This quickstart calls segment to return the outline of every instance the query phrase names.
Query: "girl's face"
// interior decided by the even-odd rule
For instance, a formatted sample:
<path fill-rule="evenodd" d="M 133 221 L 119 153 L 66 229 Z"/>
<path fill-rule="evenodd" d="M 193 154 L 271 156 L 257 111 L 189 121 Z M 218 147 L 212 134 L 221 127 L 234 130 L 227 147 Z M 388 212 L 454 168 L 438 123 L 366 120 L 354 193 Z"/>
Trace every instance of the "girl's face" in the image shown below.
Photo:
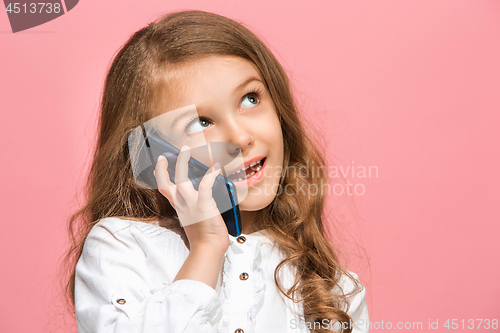
<path fill-rule="evenodd" d="M 281 127 L 273 102 L 254 64 L 243 58 L 232 56 L 211 56 L 175 66 L 167 71 L 167 92 L 164 100 L 166 104 L 164 111 L 175 110 L 190 105 L 195 105 L 199 118 L 191 121 L 187 120 L 177 125 L 188 133 L 186 142 L 203 140 L 207 142 L 225 142 L 238 145 L 246 167 L 257 162 L 259 163 L 243 171 L 238 171 L 239 167 L 233 166 L 225 168 L 226 174 L 238 188 L 248 188 L 247 196 L 240 203 L 240 210 L 245 211 L 256 211 L 264 208 L 272 202 L 277 192 L 283 165 L 283 141 Z"/>

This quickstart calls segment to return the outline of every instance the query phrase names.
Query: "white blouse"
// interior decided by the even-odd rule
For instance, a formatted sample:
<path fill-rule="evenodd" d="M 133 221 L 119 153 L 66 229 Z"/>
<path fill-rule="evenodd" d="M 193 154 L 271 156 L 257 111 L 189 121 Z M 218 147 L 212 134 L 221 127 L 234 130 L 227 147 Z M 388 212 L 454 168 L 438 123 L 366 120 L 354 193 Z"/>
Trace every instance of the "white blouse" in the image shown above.
<path fill-rule="evenodd" d="M 169 229 L 153 224 L 116 218 L 106 218 L 98 222 L 90 232 L 85 242 L 82 254 L 76 266 L 75 291 L 75 304 L 78 332 L 98 333 L 109 332 L 126 333 L 131 332 L 194 333 L 213 332 L 228 333 L 284 332 L 303 333 L 310 332 L 309 327 L 299 320 L 303 314 L 300 304 L 291 301 L 280 293 L 275 284 L 273 274 L 277 265 L 283 258 L 281 253 L 270 239 L 261 231 L 238 238 L 229 235 L 230 242 L 215 290 L 206 284 L 198 281 L 185 279 L 172 282 L 186 259 L 189 251 L 181 237 Z M 368 313 L 364 290 L 349 299 L 350 306 L 348 312 L 353 321 L 355 333 L 368 332 Z M 286 265 L 280 278 L 285 289 L 292 286 L 294 276 L 291 270 Z M 346 278 L 342 278 L 342 289 L 347 293 L 353 289 L 353 283 Z M 323 327 L 334 328 L 333 324 L 324 321 Z M 357 280 L 357 274 L 351 273 Z"/>

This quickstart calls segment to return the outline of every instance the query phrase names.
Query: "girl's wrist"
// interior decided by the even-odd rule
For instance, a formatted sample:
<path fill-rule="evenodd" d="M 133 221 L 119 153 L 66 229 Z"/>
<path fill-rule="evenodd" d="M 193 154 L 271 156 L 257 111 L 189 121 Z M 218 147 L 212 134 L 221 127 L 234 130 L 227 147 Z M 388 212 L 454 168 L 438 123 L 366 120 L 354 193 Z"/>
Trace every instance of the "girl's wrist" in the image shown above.
<path fill-rule="evenodd" d="M 227 246 L 219 243 L 218 244 L 206 243 L 199 243 L 195 244 L 190 244 L 190 254 L 208 256 L 212 257 L 215 256 L 224 256 L 227 250 Z"/>

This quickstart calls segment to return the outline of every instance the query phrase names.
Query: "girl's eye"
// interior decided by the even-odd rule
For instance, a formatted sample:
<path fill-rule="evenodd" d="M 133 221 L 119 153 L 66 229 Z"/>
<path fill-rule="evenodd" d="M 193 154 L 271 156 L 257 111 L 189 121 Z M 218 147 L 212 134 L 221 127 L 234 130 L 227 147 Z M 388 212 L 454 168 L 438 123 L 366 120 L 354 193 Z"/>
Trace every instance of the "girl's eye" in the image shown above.
<path fill-rule="evenodd" d="M 255 106 L 259 103 L 259 100 L 255 94 L 251 93 L 252 94 L 248 94 L 244 97 L 242 102 L 241 105 L 243 109 L 249 109 Z"/>
<path fill-rule="evenodd" d="M 209 127 L 210 123 L 207 119 L 203 118 L 194 118 L 186 127 L 186 131 L 189 133 L 196 133 L 200 132 Z"/>

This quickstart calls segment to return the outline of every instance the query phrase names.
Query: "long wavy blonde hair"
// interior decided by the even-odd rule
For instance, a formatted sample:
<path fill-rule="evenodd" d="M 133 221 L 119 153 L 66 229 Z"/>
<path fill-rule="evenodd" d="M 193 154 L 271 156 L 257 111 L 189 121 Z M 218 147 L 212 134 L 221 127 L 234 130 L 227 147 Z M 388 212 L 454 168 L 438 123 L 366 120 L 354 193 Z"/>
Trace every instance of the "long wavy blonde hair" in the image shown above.
<path fill-rule="evenodd" d="M 292 172 L 306 167 L 320 169 L 325 166 L 325 155 L 307 134 L 298 114 L 287 75 L 273 54 L 263 42 L 244 26 L 230 19 L 216 14 L 200 11 L 182 11 L 168 14 L 138 31 L 127 41 L 114 58 L 106 78 L 101 102 L 98 135 L 85 193 L 85 204 L 70 218 L 68 230 L 71 236 L 71 247 L 65 257 L 72 273 L 66 285 L 66 291 L 70 304 L 74 304 L 75 265 L 81 254 L 86 236 L 98 221 L 107 217 L 122 217 L 148 222 L 173 219 L 177 214 L 165 197 L 155 190 L 144 189 L 136 185 L 130 163 L 127 140 L 129 133 L 152 115 L 164 82 L 163 76 L 167 67 L 211 55 L 231 55 L 244 58 L 256 65 L 273 100 L 281 125 L 284 143 L 283 175 L 279 185 L 296 195 L 278 194 L 270 205 L 261 211 L 258 229 L 267 228 L 270 235 L 286 254 L 286 258 L 276 267 L 275 282 L 281 293 L 292 300 L 302 303 L 305 316 L 311 325 L 325 319 L 340 323 L 349 323 L 350 318 L 343 309 L 348 296 L 360 291 L 361 286 L 340 263 L 325 235 L 324 215 L 325 195 L 322 190 L 315 195 L 303 194 L 298 188 L 314 185 L 321 189 L 327 182 L 327 173 L 309 173 Z M 284 290 L 278 278 L 280 270 L 286 263 L 297 269 L 296 282 L 290 290 Z M 355 287 L 353 293 L 345 294 L 331 292 L 339 283 L 342 273 L 350 278 Z M 314 332 L 331 332 L 320 327 Z M 340 331 L 350 332 L 349 328 Z"/>

